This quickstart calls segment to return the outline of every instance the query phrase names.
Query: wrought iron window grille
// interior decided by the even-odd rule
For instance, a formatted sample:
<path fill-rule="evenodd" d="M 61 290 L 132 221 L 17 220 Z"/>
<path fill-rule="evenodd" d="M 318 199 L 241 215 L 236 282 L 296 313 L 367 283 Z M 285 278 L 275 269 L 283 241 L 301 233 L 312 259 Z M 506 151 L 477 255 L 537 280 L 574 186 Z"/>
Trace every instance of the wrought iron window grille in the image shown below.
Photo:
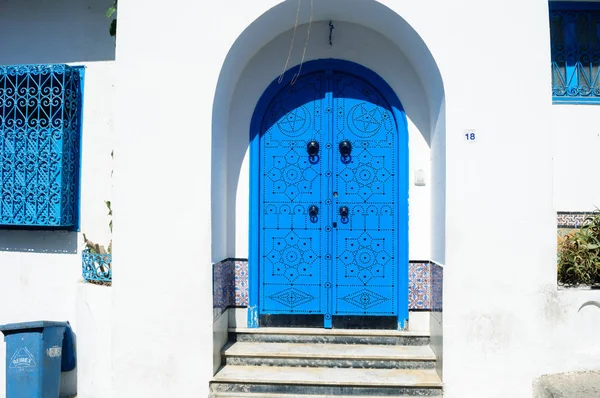
<path fill-rule="evenodd" d="M 19 65 L 15 66 L 0 66 L 0 227 L 21 227 L 77 230 L 79 226 L 80 160 L 84 68 L 64 65 Z"/>
<path fill-rule="evenodd" d="M 550 15 L 553 103 L 587 103 L 596 104 L 600 103 L 600 3 L 580 2 L 549 2 Z"/>

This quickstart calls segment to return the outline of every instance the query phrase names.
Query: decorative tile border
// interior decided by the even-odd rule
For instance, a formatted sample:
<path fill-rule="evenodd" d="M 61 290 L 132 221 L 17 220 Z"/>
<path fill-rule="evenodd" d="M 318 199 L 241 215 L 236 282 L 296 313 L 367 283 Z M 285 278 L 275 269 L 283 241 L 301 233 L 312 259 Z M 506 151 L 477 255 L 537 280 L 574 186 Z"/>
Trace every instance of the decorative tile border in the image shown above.
<path fill-rule="evenodd" d="M 431 267 L 429 262 L 411 262 L 409 265 L 409 273 L 408 277 L 409 283 L 409 293 L 408 297 L 409 303 L 409 309 L 414 310 L 428 310 L 431 306 Z"/>
<path fill-rule="evenodd" d="M 433 262 L 427 261 L 409 262 L 409 310 L 442 311 L 443 285 L 443 266 Z"/>
<path fill-rule="evenodd" d="M 593 212 L 557 212 L 557 237 L 559 240 L 567 235 L 574 233 L 578 229 L 582 226 L 586 218 L 595 214 L 597 214 Z"/>
<path fill-rule="evenodd" d="M 235 294 L 234 291 L 234 281 L 235 277 L 234 272 L 234 261 L 227 259 L 213 265 L 213 319 L 223 313 L 227 307 L 229 307 L 234 301 Z"/>
<path fill-rule="evenodd" d="M 234 288 L 234 297 L 233 306 L 238 307 L 244 307 L 248 306 L 248 260 L 233 260 L 235 269 Z"/>
<path fill-rule="evenodd" d="M 557 226 L 559 229 L 570 228 L 579 228 L 587 217 L 596 213 L 592 212 L 557 212 Z"/>
<path fill-rule="evenodd" d="M 431 269 L 431 305 L 430 310 L 436 312 L 442 312 L 443 308 L 443 271 L 444 267 L 441 265 L 434 262 L 430 263 Z"/>
<path fill-rule="evenodd" d="M 248 259 L 227 259 L 213 265 L 213 308 L 215 317 L 224 312 L 227 307 L 246 307 L 248 303 Z M 443 267 L 435 263 L 427 261 L 410 261 L 409 266 L 409 310 L 425 310 L 442 311 L 442 295 Z"/>

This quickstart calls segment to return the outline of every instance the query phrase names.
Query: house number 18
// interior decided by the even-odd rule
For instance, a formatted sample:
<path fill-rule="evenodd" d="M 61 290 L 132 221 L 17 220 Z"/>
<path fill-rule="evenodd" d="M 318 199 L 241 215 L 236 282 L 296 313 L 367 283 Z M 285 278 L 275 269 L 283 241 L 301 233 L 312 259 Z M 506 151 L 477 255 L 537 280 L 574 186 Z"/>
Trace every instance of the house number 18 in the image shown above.
<path fill-rule="evenodd" d="M 471 130 L 466 130 L 465 133 L 465 137 L 466 141 L 470 142 L 474 142 L 476 139 L 476 135 L 475 131 Z"/>

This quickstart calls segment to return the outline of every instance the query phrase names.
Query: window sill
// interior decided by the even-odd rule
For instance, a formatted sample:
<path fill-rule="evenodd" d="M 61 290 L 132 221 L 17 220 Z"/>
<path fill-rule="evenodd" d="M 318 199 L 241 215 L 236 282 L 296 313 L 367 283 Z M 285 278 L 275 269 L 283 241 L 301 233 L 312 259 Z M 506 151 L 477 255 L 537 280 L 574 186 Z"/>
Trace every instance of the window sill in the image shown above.
<path fill-rule="evenodd" d="M 561 105 L 563 104 L 578 105 L 600 105 L 600 98 L 591 98 L 571 97 L 569 98 L 553 97 L 552 101 L 553 105 L 557 104 Z"/>

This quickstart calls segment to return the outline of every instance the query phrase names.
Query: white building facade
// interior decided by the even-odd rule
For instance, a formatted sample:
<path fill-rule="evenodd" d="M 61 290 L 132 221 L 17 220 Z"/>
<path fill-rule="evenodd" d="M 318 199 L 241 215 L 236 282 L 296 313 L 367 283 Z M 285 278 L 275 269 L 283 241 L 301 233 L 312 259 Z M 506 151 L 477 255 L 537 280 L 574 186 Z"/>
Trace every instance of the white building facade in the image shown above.
<path fill-rule="evenodd" d="M 529 397 L 534 379 L 548 373 L 600 368 L 600 346 L 594 337 L 600 324 L 599 308 L 583 304 L 600 300 L 597 290 L 559 289 L 556 276 L 557 213 L 591 212 L 600 204 L 600 186 L 595 182 L 600 136 L 596 121 L 600 113 L 594 101 L 562 102 L 553 94 L 549 8 L 554 2 L 509 0 L 496 5 L 473 0 L 422 2 L 379 0 L 281 0 L 198 2 L 175 0 L 168 2 L 123 0 L 119 3 L 117 44 L 109 37 L 104 13 L 109 5 L 97 0 L 11 1 L 0 6 L 0 65 L 56 63 L 85 66 L 80 197 L 80 232 L 0 229 L 0 324 L 42 319 L 70 321 L 77 338 L 78 370 L 63 377 L 63 391 L 83 397 L 136 397 L 209 396 L 209 383 L 221 364 L 220 351 L 227 339 L 227 327 L 258 327 L 261 286 L 256 278 L 262 253 L 255 246 L 263 223 L 253 224 L 253 215 L 265 210 L 256 203 L 257 176 L 263 171 L 251 148 L 252 121 L 265 90 L 283 74 L 283 86 L 303 64 L 307 71 L 328 70 L 326 65 L 355 65 L 385 86 L 384 91 L 399 101 L 405 122 L 395 116 L 407 161 L 398 166 L 398 185 L 408 197 L 404 218 L 398 250 L 410 261 L 398 269 L 409 274 L 394 296 L 409 312 L 408 329 L 428 331 L 446 397 Z M 111 239 L 104 200 L 113 201 L 113 286 L 97 286 L 81 281 L 82 232 L 103 243 Z M 4 372 L 4 350 L 0 350 L 0 375 Z"/>

